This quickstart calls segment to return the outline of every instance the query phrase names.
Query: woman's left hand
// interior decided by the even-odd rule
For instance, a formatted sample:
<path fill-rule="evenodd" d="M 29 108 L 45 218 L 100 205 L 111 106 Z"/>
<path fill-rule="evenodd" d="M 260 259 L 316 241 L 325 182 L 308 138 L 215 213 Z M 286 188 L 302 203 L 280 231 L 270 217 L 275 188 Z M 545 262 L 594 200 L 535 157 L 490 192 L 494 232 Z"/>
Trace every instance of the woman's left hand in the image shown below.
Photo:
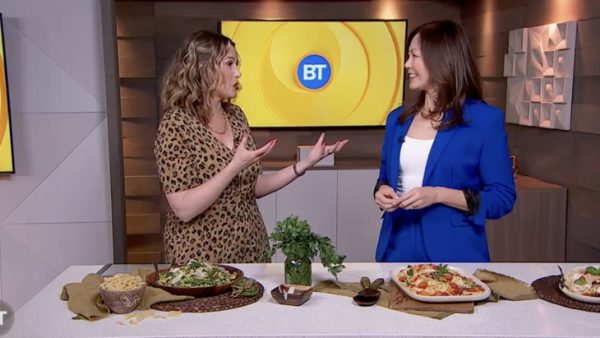
<path fill-rule="evenodd" d="M 428 207 L 433 204 L 438 203 L 438 191 L 436 187 L 418 187 L 411 190 L 401 195 L 398 203 L 398 207 L 408 210 L 420 209 Z"/>
<path fill-rule="evenodd" d="M 332 144 L 325 144 L 325 133 L 322 133 L 317 141 L 311 150 L 308 156 L 309 166 L 311 167 L 325 157 L 338 152 L 343 148 L 345 144 L 349 142 L 348 139 L 337 141 Z"/>

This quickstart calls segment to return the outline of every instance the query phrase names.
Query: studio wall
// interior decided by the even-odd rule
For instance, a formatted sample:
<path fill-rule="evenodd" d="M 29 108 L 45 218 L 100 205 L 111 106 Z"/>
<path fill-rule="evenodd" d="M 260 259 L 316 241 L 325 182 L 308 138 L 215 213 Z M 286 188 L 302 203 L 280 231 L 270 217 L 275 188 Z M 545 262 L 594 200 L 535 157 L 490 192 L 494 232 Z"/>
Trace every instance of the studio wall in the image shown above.
<path fill-rule="evenodd" d="M 104 264 L 112 261 L 112 231 L 109 175 L 108 132 L 106 118 L 101 26 L 99 0 L 2 0 L 0 4 L 0 11 L 3 15 L 16 170 L 15 174 L 0 176 L 0 273 L 1 299 L 16 310 L 70 265 L 85 264 Z"/>
<path fill-rule="evenodd" d="M 117 40 L 120 83 L 125 193 L 127 259 L 131 262 L 150 262 L 160 260 L 162 246 L 161 221 L 164 217 L 165 203 L 161 196 L 152 147 L 159 116 L 158 108 L 160 79 L 170 59 L 184 37 L 199 29 L 217 30 L 220 19 L 235 20 L 248 19 L 331 20 L 408 19 L 408 31 L 425 22 L 441 19 L 460 21 L 459 3 L 452 1 L 386 1 L 254 1 L 232 2 L 202 1 L 192 2 L 152 1 L 116 1 Z M 327 131 L 327 140 L 350 138 L 351 142 L 336 156 L 336 167 L 361 169 L 378 167 L 384 127 L 371 128 L 275 129 L 257 129 L 252 132 L 257 144 L 263 144 L 274 138 L 278 139 L 277 146 L 262 163 L 266 169 L 277 169 L 291 164 L 296 158 L 296 145 L 313 145 L 322 131 Z M 406 90 L 406 101 L 414 100 L 415 94 Z M 240 80 L 244 86 L 244 74 Z"/>
<path fill-rule="evenodd" d="M 464 1 L 460 7 L 463 24 L 470 37 L 487 90 L 486 100 L 504 110 L 506 99 L 506 80 L 503 76 L 503 60 L 508 48 L 509 31 L 515 29 L 569 21 L 577 21 L 577 37 L 575 45 L 575 66 L 572 97 L 571 126 L 570 131 L 550 130 L 507 123 L 507 133 L 511 152 L 516 154 L 520 173 L 564 186 L 568 189 L 566 261 L 596 261 L 600 260 L 600 187 L 600 117 L 599 113 L 600 105 L 600 37 L 597 33 L 600 28 L 600 4 L 594 0 L 563 1 L 559 0 L 493 0 L 489 1 Z"/>

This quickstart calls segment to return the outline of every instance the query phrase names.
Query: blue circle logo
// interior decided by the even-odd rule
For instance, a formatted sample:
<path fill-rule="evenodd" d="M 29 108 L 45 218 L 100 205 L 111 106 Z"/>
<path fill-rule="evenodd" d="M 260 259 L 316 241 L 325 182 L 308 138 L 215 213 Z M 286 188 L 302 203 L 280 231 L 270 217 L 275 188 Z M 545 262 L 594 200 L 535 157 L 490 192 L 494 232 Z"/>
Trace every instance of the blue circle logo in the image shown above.
<path fill-rule="evenodd" d="M 319 55 L 313 54 L 303 58 L 298 65 L 296 73 L 298 81 L 302 86 L 308 89 L 315 90 L 324 87 L 329 81 L 331 77 L 331 68 L 329 62 L 323 57 Z"/>

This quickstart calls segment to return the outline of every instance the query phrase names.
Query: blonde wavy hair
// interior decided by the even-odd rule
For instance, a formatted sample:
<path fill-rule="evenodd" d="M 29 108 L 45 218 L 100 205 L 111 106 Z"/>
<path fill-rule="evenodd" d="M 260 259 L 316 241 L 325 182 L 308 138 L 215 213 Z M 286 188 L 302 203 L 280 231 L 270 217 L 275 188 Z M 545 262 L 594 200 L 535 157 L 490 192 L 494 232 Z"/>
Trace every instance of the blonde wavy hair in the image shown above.
<path fill-rule="evenodd" d="M 204 123 L 208 123 L 208 114 L 210 110 L 210 100 L 220 80 L 219 64 L 226 54 L 228 45 L 235 47 L 235 43 L 227 37 L 217 33 L 201 30 L 186 38 L 181 46 L 176 52 L 163 78 L 161 93 L 161 103 L 163 112 L 174 111 L 178 109 L 182 109 L 195 115 Z"/>

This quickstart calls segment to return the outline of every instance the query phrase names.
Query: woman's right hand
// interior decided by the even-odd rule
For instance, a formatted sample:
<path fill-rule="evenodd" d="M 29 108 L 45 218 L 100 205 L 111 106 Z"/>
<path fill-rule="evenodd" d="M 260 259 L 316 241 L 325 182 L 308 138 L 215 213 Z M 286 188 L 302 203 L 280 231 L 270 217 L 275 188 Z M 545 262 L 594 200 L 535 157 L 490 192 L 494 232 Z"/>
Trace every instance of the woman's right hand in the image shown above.
<path fill-rule="evenodd" d="M 399 198 L 396 192 L 390 186 L 386 185 L 381 185 L 375 194 L 375 201 L 379 208 L 387 212 L 392 212 L 399 208 Z"/>
<path fill-rule="evenodd" d="M 277 139 L 272 140 L 267 143 L 262 147 L 258 149 L 254 150 L 248 150 L 247 147 L 249 135 L 243 135 L 239 145 L 236 149 L 232 162 L 240 171 L 246 168 L 254 163 L 259 161 L 269 153 L 273 149 L 277 142 Z"/>

